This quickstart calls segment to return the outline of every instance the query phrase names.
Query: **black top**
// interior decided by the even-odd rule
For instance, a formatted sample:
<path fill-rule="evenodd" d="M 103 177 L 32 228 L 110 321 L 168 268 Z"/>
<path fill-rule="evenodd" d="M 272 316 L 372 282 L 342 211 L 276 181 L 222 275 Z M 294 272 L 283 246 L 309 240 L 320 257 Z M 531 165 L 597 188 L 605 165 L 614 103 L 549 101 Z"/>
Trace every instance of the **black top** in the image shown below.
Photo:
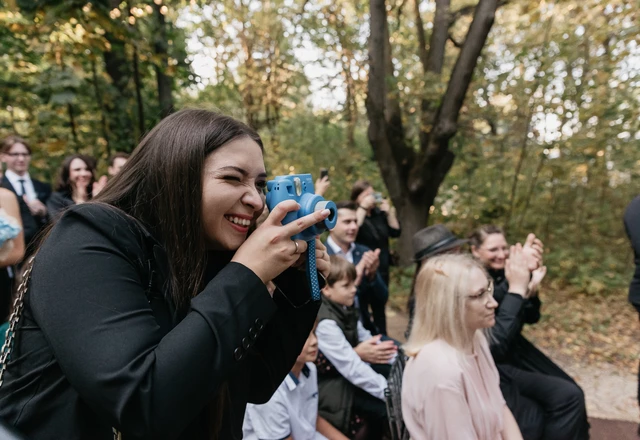
<path fill-rule="evenodd" d="M 636 269 L 629 287 L 629 300 L 636 309 L 640 312 L 640 196 L 637 196 L 629 205 L 626 210 L 624 217 L 624 222 L 625 228 L 633 249 Z"/>
<path fill-rule="evenodd" d="M 16 189 L 12 185 L 5 175 L 2 179 L 1 186 L 12 191 L 17 196 L 18 200 L 23 227 L 26 253 L 24 255 L 28 255 L 32 249 L 34 240 L 40 230 L 44 227 L 48 220 L 48 216 L 34 216 L 29 209 L 22 197 L 17 195 Z M 37 198 L 45 205 L 51 194 L 51 187 L 47 184 L 31 178 Z"/>
<path fill-rule="evenodd" d="M 61 213 L 70 206 L 76 205 L 74 201 L 71 194 L 67 192 L 61 192 L 57 191 L 52 193 L 46 204 L 49 216 L 55 222 Z"/>
<path fill-rule="evenodd" d="M 212 253 L 209 258 L 206 288 L 191 301 L 190 309 L 182 313 L 177 312 L 166 288 L 167 261 L 164 249 L 136 221 L 105 205 L 87 203 L 70 208 L 61 218 L 37 255 L 14 350 L 0 392 L 0 416 L 32 439 L 113 439 L 112 426 L 122 431 L 123 439 L 208 439 L 209 404 L 222 388 L 226 388 L 228 398 L 219 439 L 240 439 L 246 402 L 264 403 L 271 397 L 295 362 L 314 323 L 320 303 L 311 302 L 304 273 L 291 268 L 274 280 L 278 288 L 273 300 L 260 279 L 244 265 L 230 262 L 231 253 Z"/>
<path fill-rule="evenodd" d="M 364 222 L 360 227 L 357 235 L 356 242 L 364 245 L 371 249 L 380 249 L 380 260 L 379 271 L 386 285 L 388 285 L 389 281 L 390 252 L 389 249 L 389 238 L 398 238 L 401 234 L 401 229 L 391 228 L 388 223 L 387 214 L 378 208 L 373 208 L 370 215 L 366 216 Z"/>
<path fill-rule="evenodd" d="M 496 323 L 491 330 L 492 336 L 490 343 L 491 352 L 496 363 L 519 365 L 519 358 L 522 354 L 517 351 L 519 339 L 524 338 L 521 334 L 524 324 L 533 324 L 539 322 L 541 302 L 537 295 L 526 299 L 520 295 L 509 292 L 509 285 L 504 274 L 504 270 L 488 270 L 494 281 L 494 297 L 499 304 L 496 313 Z"/>

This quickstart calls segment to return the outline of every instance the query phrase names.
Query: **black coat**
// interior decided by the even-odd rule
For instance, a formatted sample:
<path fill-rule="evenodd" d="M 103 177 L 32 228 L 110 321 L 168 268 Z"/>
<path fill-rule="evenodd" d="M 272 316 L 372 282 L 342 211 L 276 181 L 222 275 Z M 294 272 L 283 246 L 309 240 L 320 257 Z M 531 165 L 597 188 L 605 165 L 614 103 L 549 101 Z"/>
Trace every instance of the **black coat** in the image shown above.
<path fill-rule="evenodd" d="M 640 196 L 637 196 L 629 205 L 625 212 L 624 219 L 624 223 L 627 234 L 631 243 L 634 254 L 635 266 L 635 270 L 629 289 L 629 300 L 634 307 L 640 312 Z"/>
<path fill-rule="evenodd" d="M 65 209 L 76 204 L 68 192 L 61 192 L 57 191 L 53 192 L 47 202 L 47 206 L 48 214 L 52 221 L 56 221 L 59 216 Z"/>
<path fill-rule="evenodd" d="M 359 227 L 356 242 L 365 246 L 373 250 L 380 249 L 379 264 L 378 272 L 380 273 L 384 282 L 388 287 L 389 281 L 390 253 L 389 244 L 389 238 L 398 238 L 401 234 L 401 228 L 397 229 L 390 227 L 388 223 L 387 214 L 376 207 L 372 210 L 371 214 L 365 217 L 363 224 Z"/>
<path fill-rule="evenodd" d="M 263 403 L 268 401 L 296 360 L 315 321 L 320 303 L 311 302 L 304 273 L 292 268 L 274 280 L 278 288 L 272 299 L 263 283 L 253 272 L 241 264 L 230 262 L 231 253 L 210 254 L 206 288 L 192 300 L 190 309 L 181 314 L 176 311 L 165 287 L 167 263 L 164 249 L 134 220 L 104 205 L 89 203 L 72 207 L 61 218 L 37 255 L 14 350 L 0 392 L 0 416 L 32 439 L 112 439 L 111 426 L 121 429 L 124 439 L 207 439 L 208 406 L 221 388 L 227 388 L 228 402 L 219 439 L 240 439 L 246 402 Z"/>
<path fill-rule="evenodd" d="M 38 233 L 46 224 L 48 220 L 48 216 L 35 216 L 31 214 L 31 212 L 22 197 L 18 196 L 18 200 L 23 227 L 25 244 L 28 253 L 33 242 Z M 45 206 L 51 194 L 51 187 L 47 184 L 31 178 L 37 197 Z M 17 192 L 5 175 L 2 179 L 1 186 L 12 191 L 17 197 Z"/>
<path fill-rule="evenodd" d="M 540 318 L 541 300 L 536 296 L 526 299 L 517 294 L 509 293 L 509 285 L 504 276 L 504 271 L 489 271 L 494 281 L 494 297 L 499 304 L 496 313 L 496 322 L 491 331 L 492 339 L 490 344 L 491 352 L 500 373 L 501 387 L 506 400 L 509 401 L 508 395 L 515 392 L 509 385 L 510 379 L 510 367 L 551 375 L 575 382 L 572 378 L 521 334 L 524 324 L 536 324 Z"/>

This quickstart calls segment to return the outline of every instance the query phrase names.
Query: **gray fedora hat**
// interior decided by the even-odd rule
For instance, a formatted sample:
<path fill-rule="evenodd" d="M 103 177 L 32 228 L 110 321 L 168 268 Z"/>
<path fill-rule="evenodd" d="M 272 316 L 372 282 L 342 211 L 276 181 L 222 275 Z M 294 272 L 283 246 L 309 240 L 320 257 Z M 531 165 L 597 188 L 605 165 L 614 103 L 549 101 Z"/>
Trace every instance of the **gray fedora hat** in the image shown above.
<path fill-rule="evenodd" d="M 466 239 L 460 239 L 453 234 L 448 228 L 441 224 L 437 224 L 423 229 L 414 234 L 412 241 L 414 256 L 414 261 L 419 261 L 462 245 L 469 241 Z"/>

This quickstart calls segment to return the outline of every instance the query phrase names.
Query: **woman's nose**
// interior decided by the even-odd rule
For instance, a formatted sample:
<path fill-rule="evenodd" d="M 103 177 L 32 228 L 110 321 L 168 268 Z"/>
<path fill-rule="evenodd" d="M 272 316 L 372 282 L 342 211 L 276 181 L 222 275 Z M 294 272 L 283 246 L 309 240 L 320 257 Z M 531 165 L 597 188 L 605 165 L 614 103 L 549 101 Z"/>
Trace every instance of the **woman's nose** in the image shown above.
<path fill-rule="evenodd" d="M 245 205 L 252 207 L 256 211 L 261 210 L 263 207 L 265 202 L 263 193 L 257 189 L 252 190 L 248 190 L 243 196 L 242 201 Z"/>

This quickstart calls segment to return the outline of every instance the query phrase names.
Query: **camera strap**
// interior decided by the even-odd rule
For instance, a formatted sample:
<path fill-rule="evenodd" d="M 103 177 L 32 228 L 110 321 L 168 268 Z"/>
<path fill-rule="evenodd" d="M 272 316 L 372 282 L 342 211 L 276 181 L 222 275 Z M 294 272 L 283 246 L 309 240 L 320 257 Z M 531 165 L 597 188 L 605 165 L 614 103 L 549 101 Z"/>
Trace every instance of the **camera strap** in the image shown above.
<path fill-rule="evenodd" d="M 306 267 L 308 283 L 311 296 L 314 301 L 319 301 L 321 298 L 320 290 L 318 280 L 318 275 L 316 263 L 316 247 L 315 238 L 307 242 L 308 247 L 307 250 Z"/>

